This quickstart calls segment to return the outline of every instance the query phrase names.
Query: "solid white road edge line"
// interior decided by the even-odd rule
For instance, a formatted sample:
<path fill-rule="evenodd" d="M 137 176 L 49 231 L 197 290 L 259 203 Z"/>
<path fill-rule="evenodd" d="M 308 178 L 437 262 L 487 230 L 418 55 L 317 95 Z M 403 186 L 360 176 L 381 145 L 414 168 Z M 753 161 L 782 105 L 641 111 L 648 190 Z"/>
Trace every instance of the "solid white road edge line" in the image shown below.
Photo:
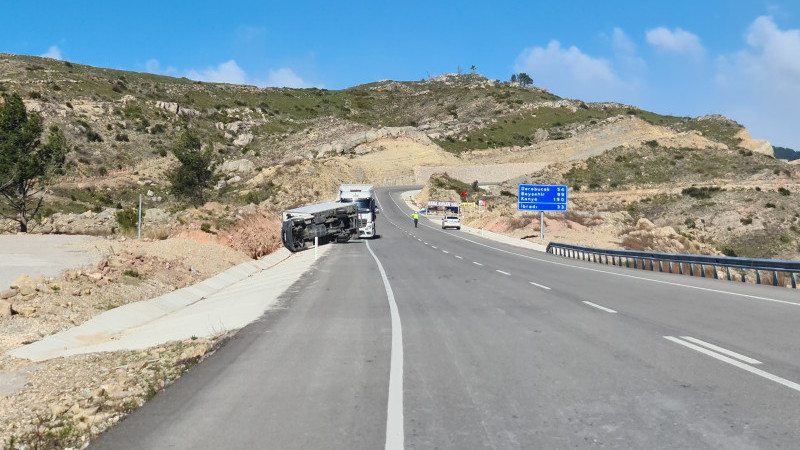
<path fill-rule="evenodd" d="M 584 305 L 585 304 L 609 313 L 616 313 L 618 312 L 614 310 L 588 301 L 583 301 Z"/>
<path fill-rule="evenodd" d="M 403 375 L 403 348 L 401 322 L 395 298 L 384 268 L 367 241 L 366 246 L 376 263 L 385 287 L 391 315 L 391 342 L 390 371 L 387 410 L 387 420 L 385 450 L 400 450 L 404 449 Z"/>
<path fill-rule="evenodd" d="M 723 355 L 672 336 L 662 336 L 666 339 L 709 356 L 747 371 L 790 388 L 796 391 L 800 392 L 800 384 L 793 382 L 764 371 Z"/>
<path fill-rule="evenodd" d="M 530 284 L 541 288 L 546 290 L 550 290 L 552 288 L 533 282 L 529 282 Z"/>
<path fill-rule="evenodd" d="M 751 364 L 763 364 L 760 361 L 718 346 L 689 336 L 681 336 L 680 338 L 685 340 L 702 346 L 715 351 L 740 360 L 746 363 Z"/>

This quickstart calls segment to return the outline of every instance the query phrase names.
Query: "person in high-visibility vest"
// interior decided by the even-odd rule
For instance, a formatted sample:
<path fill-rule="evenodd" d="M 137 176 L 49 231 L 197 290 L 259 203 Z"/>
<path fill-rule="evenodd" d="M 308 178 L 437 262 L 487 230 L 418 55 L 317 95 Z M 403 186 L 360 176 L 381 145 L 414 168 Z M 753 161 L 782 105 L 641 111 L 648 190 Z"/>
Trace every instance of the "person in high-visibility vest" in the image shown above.
<path fill-rule="evenodd" d="M 411 215 L 414 222 L 415 229 L 417 226 L 419 218 L 419 214 L 415 212 Z"/>

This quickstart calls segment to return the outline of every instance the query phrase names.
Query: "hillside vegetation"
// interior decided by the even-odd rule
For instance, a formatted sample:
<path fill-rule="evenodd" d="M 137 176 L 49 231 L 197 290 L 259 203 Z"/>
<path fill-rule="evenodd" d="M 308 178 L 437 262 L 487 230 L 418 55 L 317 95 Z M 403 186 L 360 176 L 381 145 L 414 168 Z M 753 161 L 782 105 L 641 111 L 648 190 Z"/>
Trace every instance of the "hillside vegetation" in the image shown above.
<path fill-rule="evenodd" d="M 41 231 L 77 232 L 75 214 L 93 223 L 95 233 L 119 232 L 114 213 L 135 205 L 142 194 L 150 225 L 176 229 L 211 224 L 210 231 L 228 228 L 247 212 L 282 209 L 331 198 L 338 183 L 411 184 L 424 181 L 430 173 L 452 172 L 471 188 L 473 181 L 513 179 L 491 194 L 493 212 L 521 224 L 512 208 L 517 182 L 563 182 L 571 187 L 575 213 L 591 218 L 575 222 L 595 223 L 599 214 L 614 214 L 615 229 L 603 243 L 620 246 L 625 231 L 639 216 L 675 229 L 676 235 L 703 243 L 704 251 L 755 256 L 793 255 L 797 252 L 795 206 L 796 167 L 774 159 L 770 143 L 753 140 L 741 125 L 720 115 L 695 118 L 666 116 L 617 103 L 590 103 L 558 97 L 541 88 L 489 80 L 479 74 L 441 76 L 421 81 L 382 81 L 335 91 L 320 89 L 282 89 L 198 82 L 189 79 L 106 69 L 30 56 L 0 55 L 0 92 L 21 94 L 29 111 L 41 114 L 47 127 L 56 126 L 64 132 L 68 145 L 64 175 L 49 189 Z M 220 178 L 208 198 L 225 206 L 195 212 L 170 184 L 169 171 L 178 164 L 171 151 L 187 129 L 217 158 L 214 178 Z M 721 187 L 702 199 L 680 194 L 692 185 Z M 781 185 L 791 193 L 767 198 Z M 440 185 L 436 195 L 447 195 Z"/>

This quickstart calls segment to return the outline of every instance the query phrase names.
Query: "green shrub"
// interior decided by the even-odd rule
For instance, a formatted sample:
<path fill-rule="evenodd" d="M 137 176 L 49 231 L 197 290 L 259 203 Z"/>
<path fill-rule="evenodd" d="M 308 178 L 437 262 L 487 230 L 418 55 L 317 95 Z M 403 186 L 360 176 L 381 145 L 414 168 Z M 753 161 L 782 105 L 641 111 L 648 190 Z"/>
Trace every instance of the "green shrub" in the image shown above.
<path fill-rule="evenodd" d="M 789 196 L 791 193 L 792 192 L 783 187 L 779 187 L 778 190 L 779 193 L 784 196 Z"/>
<path fill-rule="evenodd" d="M 744 225 L 748 225 L 752 224 L 753 220 L 752 218 L 743 218 L 739 221 Z"/>
<path fill-rule="evenodd" d="M 122 273 L 126 276 L 128 276 L 134 278 L 140 278 L 140 275 L 138 271 L 134 269 L 127 269 Z"/>
<path fill-rule="evenodd" d="M 776 205 L 774 203 L 768 202 L 765 205 L 766 208 L 776 208 Z"/>
<path fill-rule="evenodd" d="M 135 229 L 138 227 L 138 210 L 132 207 L 117 211 L 116 216 L 117 221 L 123 231 Z M 142 210 L 142 219 L 144 219 L 145 214 Z"/>
<path fill-rule="evenodd" d="M 120 133 L 115 136 L 115 140 L 121 142 L 129 142 L 129 137 L 127 134 L 123 133 Z"/>
<path fill-rule="evenodd" d="M 35 91 L 30 91 L 28 95 L 30 99 L 39 99 L 41 98 L 41 94 L 39 92 Z"/>
<path fill-rule="evenodd" d="M 203 222 L 200 227 L 201 231 L 208 233 L 211 233 L 211 224 L 207 222 Z"/>
<path fill-rule="evenodd" d="M 686 195 L 696 199 L 711 199 L 712 195 L 723 190 L 719 187 L 693 187 L 686 188 L 681 191 L 682 195 Z"/>
<path fill-rule="evenodd" d="M 96 132 L 90 129 L 89 129 L 86 134 L 87 141 L 90 142 L 103 142 L 103 140 L 99 133 Z"/>

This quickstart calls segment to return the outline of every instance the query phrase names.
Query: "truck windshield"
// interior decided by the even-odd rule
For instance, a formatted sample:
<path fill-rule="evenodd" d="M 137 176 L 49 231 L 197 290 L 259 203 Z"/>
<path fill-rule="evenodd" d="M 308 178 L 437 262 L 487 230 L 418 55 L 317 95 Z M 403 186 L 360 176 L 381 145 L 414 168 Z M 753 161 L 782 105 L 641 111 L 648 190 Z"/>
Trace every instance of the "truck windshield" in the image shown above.
<path fill-rule="evenodd" d="M 359 214 L 360 213 L 364 213 L 371 212 L 371 208 L 370 207 L 371 203 L 371 199 L 355 200 L 355 201 L 347 199 L 343 199 L 340 201 L 350 203 L 348 202 L 353 202 L 357 204 Z"/>

